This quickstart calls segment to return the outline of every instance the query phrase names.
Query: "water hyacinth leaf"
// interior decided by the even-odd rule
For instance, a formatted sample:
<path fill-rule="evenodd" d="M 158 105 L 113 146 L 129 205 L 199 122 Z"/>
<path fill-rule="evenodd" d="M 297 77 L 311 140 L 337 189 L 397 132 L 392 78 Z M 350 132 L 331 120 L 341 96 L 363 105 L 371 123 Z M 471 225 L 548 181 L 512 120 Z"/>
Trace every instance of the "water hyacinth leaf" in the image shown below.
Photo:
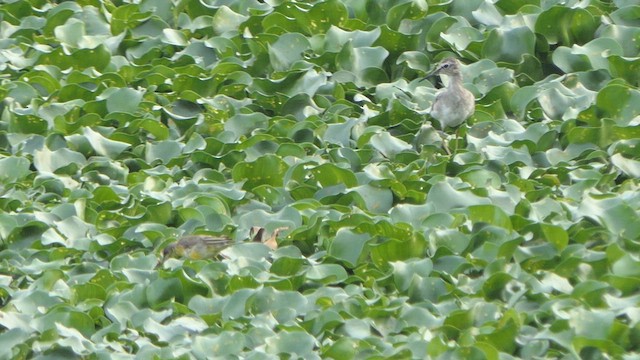
<path fill-rule="evenodd" d="M 45 314 L 33 319 L 33 326 L 41 332 L 54 329 L 58 323 L 66 327 L 75 329 L 77 330 L 86 337 L 90 337 L 95 331 L 95 327 L 89 315 L 80 311 L 76 311 L 62 307 L 57 307 L 50 310 Z"/>
<path fill-rule="evenodd" d="M 313 280 L 317 280 L 327 284 L 334 283 L 339 283 L 343 281 L 347 278 L 347 273 L 345 269 L 341 266 L 336 264 L 321 264 L 323 265 L 312 266 L 306 273 L 306 278 Z"/>
<path fill-rule="evenodd" d="M 626 158 L 619 154 L 614 154 L 611 158 L 612 164 L 629 176 L 635 178 L 640 177 L 640 161 L 635 160 Z"/>
<path fill-rule="evenodd" d="M 636 277 L 640 275 L 640 260 L 635 256 L 629 254 L 625 254 L 613 264 L 612 269 L 613 274 L 620 276 L 629 277 Z"/>
<path fill-rule="evenodd" d="M 182 285 L 178 279 L 174 278 L 168 279 L 157 279 L 149 284 L 146 290 L 146 297 L 151 306 L 156 306 L 164 302 L 174 299 L 181 302 L 182 289 Z"/>
<path fill-rule="evenodd" d="M 461 51 L 467 49 L 472 42 L 481 41 L 482 39 L 482 33 L 475 29 L 471 27 L 464 27 L 462 26 L 449 29 L 447 32 L 442 34 L 442 38 L 454 46 L 457 50 Z"/>
<path fill-rule="evenodd" d="M 474 85 L 482 94 L 486 94 L 495 88 L 505 83 L 513 81 L 514 76 L 512 71 L 508 69 L 497 67 L 495 63 L 486 59 L 467 65 L 463 70 L 466 79 L 472 79 Z"/>
<path fill-rule="evenodd" d="M 484 44 L 482 51 L 483 56 L 497 62 L 504 62 L 516 64 L 521 63 L 524 56 L 534 54 L 535 36 L 533 32 L 527 27 L 519 27 L 507 30 L 499 29 L 495 29 L 490 32 L 488 38 Z"/>
<path fill-rule="evenodd" d="M 404 51 L 408 49 L 416 49 L 418 46 L 418 37 L 413 34 L 407 34 L 402 32 L 396 31 L 387 26 L 381 26 L 381 33 L 380 37 L 376 40 L 375 45 L 378 45 L 389 51 L 390 53 L 395 55 Z"/>
<path fill-rule="evenodd" d="M 100 155 L 105 156 L 111 158 L 115 158 L 119 156 L 123 151 L 130 147 L 130 145 L 126 143 L 118 141 L 111 140 L 103 136 L 99 133 L 87 127 L 82 130 L 84 135 L 95 151 Z"/>
<path fill-rule="evenodd" d="M 640 115 L 640 91 L 622 85 L 612 84 L 602 89 L 598 94 L 596 100 L 596 105 L 606 113 L 609 116 L 613 117 L 619 125 L 628 125 L 630 120 Z"/>
<path fill-rule="evenodd" d="M 483 350 L 488 351 L 495 351 L 496 355 L 500 351 L 508 353 L 513 351 L 517 348 L 516 337 L 520 329 L 518 318 L 514 319 L 505 317 L 498 325 L 496 329 L 492 332 L 483 336 L 477 337 L 484 342 L 493 345 L 493 348 L 489 349 L 482 347 Z"/>
<path fill-rule="evenodd" d="M 178 100 L 164 107 L 163 108 L 164 112 L 173 119 L 178 121 L 183 120 L 191 120 L 195 118 L 202 113 L 202 107 L 195 103 L 191 101 L 185 100 Z"/>
<path fill-rule="evenodd" d="M 179 46 L 186 46 L 188 43 L 187 38 L 182 32 L 172 29 L 165 29 L 163 30 L 164 40 L 169 44 Z"/>
<path fill-rule="evenodd" d="M 306 37 L 301 34 L 295 33 L 282 34 L 275 43 L 269 45 L 269 55 L 271 66 L 277 71 L 285 71 L 289 69 L 293 63 L 299 60 L 302 60 L 302 54 L 311 47 Z"/>
<path fill-rule="evenodd" d="M 431 187 L 427 195 L 427 202 L 434 205 L 434 210 L 438 212 L 446 212 L 452 209 L 469 207 L 474 205 L 489 204 L 490 200 L 475 195 L 468 190 L 460 191 L 457 190 L 447 183 L 441 182 Z M 478 208 L 478 214 L 480 218 L 482 215 L 480 211 L 485 208 Z"/>
<path fill-rule="evenodd" d="M 637 238 L 640 234 L 640 229 L 639 216 L 633 208 L 620 198 L 585 196 L 578 209 L 580 214 L 595 220 L 610 231 L 614 235 L 632 238 Z"/>
<path fill-rule="evenodd" d="M 640 29 L 636 26 L 624 26 L 620 25 L 610 24 L 605 27 L 600 35 L 602 37 L 607 37 L 615 39 L 619 45 L 623 47 L 624 52 L 623 56 L 628 57 L 637 57 L 640 50 L 640 46 L 637 43 L 640 36 Z"/>
<path fill-rule="evenodd" d="M 250 114 L 238 114 L 233 116 L 228 120 L 224 124 L 224 129 L 234 134 L 237 140 L 242 136 L 249 135 L 251 131 L 261 128 L 266 128 L 268 124 L 268 117 L 260 113 L 254 113 Z"/>
<path fill-rule="evenodd" d="M 424 256 L 427 245 L 424 240 L 416 236 L 413 236 L 407 239 L 398 240 L 394 239 L 385 240 L 379 244 L 371 245 L 371 257 L 374 263 L 381 267 L 386 267 L 389 262 L 414 258 L 418 258 Z"/>
<path fill-rule="evenodd" d="M 347 43 L 337 57 L 338 64 L 340 68 L 347 71 L 354 76 L 358 84 L 369 84 L 368 79 L 370 79 L 367 75 L 368 73 L 373 74 L 374 69 L 381 69 L 384 61 L 389 56 L 389 51 L 381 47 L 354 47 L 352 43 Z"/>
<path fill-rule="evenodd" d="M 302 267 L 305 262 L 300 258 L 293 258 L 289 257 L 281 256 L 273 262 L 270 270 L 275 274 L 282 276 L 298 274 Z M 317 273 L 313 273 L 309 279 L 319 280 L 324 279 Z M 331 275 L 327 275 L 328 278 Z M 267 242 L 264 243 L 266 246 Z"/>
<path fill-rule="evenodd" d="M 640 75 L 637 69 L 640 69 L 640 58 L 627 58 L 620 56 L 612 55 L 608 56 L 609 66 L 611 73 L 614 77 L 624 78 L 630 85 L 637 87 L 640 83 Z"/>
<path fill-rule="evenodd" d="M 342 26 L 348 17 L 348 11 L 343 3 L 336 1 L 328 1 L 326 2 L 320 2 L 314 5 L 309 11 L 309 30 L 315 33 L 323 33 L 333 26 Z"/>
<path fill-rule="evenodd" d="M 173 84 L 173 89 L 179 92 L 191 91 L 202 96 L 210 95 L 215 88 L 213 85 L 213 79 L 209 77 L 204 78 L 200 77 L 193 76 L 188 74 L 177 74 L 175 78 L 172 80 Z M 169 80 L 162 80 L 163 83 Z"/>
<path fill-rule="evenodd" d="M 479 6 L 474 10 L 471 13 L 476 20 L 483 24 L 487 25 L 491 25 L 498 26 L 502 21 L 502 16 L 498 10 L 495 5 L 480 2 Z M 469 4 L 469 8 L 464 10 L 470 10 L 473 5 Z"/>
<path fill-rule="evenodd" d="M 213 28 L 216 34 L 220 34 L 225 35 L 231 32 L 238 31 L 241 24 L 249 18 L 244 15 L 238 13 L 234 11 L 225 5 L 218 8 L 214 15 L 212 20 Z"/>
<path fill-rule="evenodd" d="M 406 151 L 412 149 L 411 145 L 399 139 L 392 136 L 387 132 L 382 132 L 374 134 L 370 139 L 371 146 L 380 152 L 384 156 L 391 159 L 403 151 Z"/>
<path fill-rule="evenodd" d="M 0 350 L 0 356 L 8 358 L 17 355 L 21 352 L 19 345 L 25 343 L 29 339 L 30 335 L 25 329 L 18 327 L 13 327 L 15 328 L 9 329 L 2 334 L 0 334 Z"/>
<path fill-rule="evenodd" d="M 285 354 L 289 354 L 305 358 L 316 358 L 312 352 L 315 345 L 315 339 L 310 335 L 301 331 L 293 331 L 289 332 L 282 332 L 276 335 L 266 339 L 266 352 L 274 355 Z"/>
<path fill-rule="evenodd" d="M 334 25 L 332 25 L 326 33 L 325 36 L 325 46 L 327 51 L 336 53 L 340 51 L 346 43 L 351 43 L 354 48 L 371 47 L 380 35 L 381 31 L 379 28 L 375 28 L 370 31 L 357 30 L 350 32 L 342 29 Z"/>
<path fill-rule="evenodd" d="M 0 158 L 0 181 L 6 184 L 12 183 L 22 179 L 31 173 L 29 168 L 30 164 L 28 160 L 22 157 L 15 157 L 6 157 Z"/>
<path fill-rule="evenodd" d="M 405 51 L 400 55 L 396 61 L 396 64 L 406 64 L 410 68 L 414 70 L 418 70 L 426 73 L 428 69 L 429 65 L 428 59 L 424 53 L 417 51 Z"/>
<path fill-rule="evenodd" d="M 440 298 L 447 293 L 446 283 L 440 278 L 431 276 L 427 277 L 414 276 L 408 289 L 406 292 L 408 296 L 412 301 L 419 302 L 427 301 L 434 302 L 438 302 Z"/>
<path fill-rule="evenodd" d="M 333 164 L 327 163 L 314 167 L 311 171 L 318 183 L 324 187 L 326 187 L 343 184 L 348 187 L 357 187 L 358 181 L 353 172 L 348 169 L 339 167 Z"/>
<path fill-rule="evenodd" d="M 468 211 L 470 220 L 474 222 L 481 222 L 504 228 L 508 230 L 512 230 L 512 225 L 509 216 L 502 208 L 492 205 L 473 205 L 468 207 L 467 211 Z"/>
<path fill-rule="evenodd" d="M 106 91 L 100 96 L 106 99 L 107 112 L 118 112 L 133 113 L 137 110 L 141 100 L 142 100 L 142 92 L 128 88 L 121 88 L 117 89 L 113 88 Z"/>
<path fill-rule="evenodd" d="M 43 53 L 38 59 L 38 63 L 45 66 L 52 65 L 58 66 L 61 69 L 68 69 L 73 67 L 80 69 L 94 68 L 100 71 L 104 70 L 110 63 L 111 57 L 111 52 L 102 43 L 95 48 L 72 50 L 70 54 L 64 51 L 61 47 L 51 52 Z"/>
<path fill-rule="evenodd" d="M 566 47 L 560 47 L 555 50 L 553 54 L 553 62 L 564 71 L 568 73 L 573 72 L 604 69 L 609 71 L 609 61 L 604 55 L 608 56 L 615 55 L 621 56 L 623 52 L 622 48 L 615 40 L 608 38 L 598 38 L 582 46 L 574 45 L 570 48 Z"/>
<path fill-rule="evenodd" d="M 7 87 L 9 91 L 5 95 L 13 99 L 20 104 L 24 106 L 28 105 L 31 100 L 38 97 L 38 91 L 29 84 L 21 81 L 17 81 L 8 85 Z"/>
<path fill-rule="evenodd" d="M 250 189 L 260 185 L 282 186 L 284 175 L 288 167 L 284 161 L 275 155 L 265 155 L 252 162 L 241 162 L 235 165 L 232 170 L 232 174 L 234 181 L 238 181 L 247 180 L 242 187 L 246 189 Z"/>
<path fill-rule="evenodd" d="M 371 236 L 368 234 L 357 234 L 350 230 L 346 229 L 340 229 L 336 234 L 335 238 L 331 242 L 328 250 L 328 254 L 336 259 L 344 261 L 353 268 L 368 255 L 365 246 L 366 243 L 371 240 Z"/>
<path fill-rule="evenodd" d="M 110 24 L 111 30 L 114 35 L 120 34 L 122 32 L 126 29 L 130 29 L 135 27 L 150 17 L 152 13 L 141 11 L 138 4 L 125 4 L 114 9 L 111 13 L 112 16 Z"/>
<path fill-rule="evenodd" d="M 231 331 L 226 331 L 219 334 L 204 334 L 196 337 L 194 341 L 194 353 L 201 358 L 206 358 L 212 356 L 232 356 L 241 352 L 246 345 L 246 336 L 240 333 Z"/>
<path fill-rule="evenodd" d="M 433 262 L 429 259 L 423 259 L 417 260 L 413 259 L 408 261 L 402 261 L 392 262 L 391 265 L 393 269 L 393 275 L 396 286 L 400 291 L 406 291 L 411 285 L 414 276 L 428 277 L 433 269 Z"/>
<path fill-rule="evenodd" d="M 442 230 L 437 230 L 433 232 L 429 239 L 432 241 L 431 245 L 433 249 L 448 248 L 453 254 L 459 254 L 463 252 L 469 245 L 471 241 L 470 237 L 458 231 L 454 230 L 448 230 L 444 229 Z"/>
<path fill-rule="evenodd" d="M 71 18 L 63 25 L 59 26 L 54 29 L 54 33 L 57 39 L 59 39 L 62 44 L 75 48 L 94 48 L 100 44 L 107 36 L 100 37 L 90 36 L 85 32 L 85 22 L 75 18 Z"/>
<path fill-rule="evenodd" d="M 61 171 L 76 172 L 73 170 L 78 168 L 78 166 L 83 166 L 87 160 L 83 155 L 77 152 L 64 148 L 53 151 L 49 150 L 46 146 L 35 153 L 33 161 L 36 168 L 39 171 L 46 173 L 55 173 Z"/>
<path fill-rule="evenodd" d="M 391 209 L 393 201 L 393 193 L 388 189 L 375 187 L 367 184 L 359 186 L 352 190 L 361 197 L 366 205 L 366 209 L 372 212 L 379 213 L 387 213 Z"/>
<path fill-rule="evenodd" d="M 548 241 L 554 245 L 558 251 L 562 251 L 569 243 L 569 238 L 567 233 L 565 230 L 558 226 L 547 224 L 540 224 L 541 235 Z"/>
<path fill-rule="evenodd" d="M 157 160 L 159 160 L 163 163 L 166 164 L 175 158 L 181 155 L 182 151 L 182 144 L 172 140 L 166 140 L 153 143 L 149 143 L 145 148 L 146 152 L 145 155 L 145 159 L 148 163 L 152 163 Z"/>
<path fill-rule="evenodd" d="M 535 30 L 546 38 L 550 44 L 555 44 L 559 43 L 567 46 L 576 43 L 584 43 L 593 38 L 593 35 L 598 25 L 592 14 L 583 8 L 571 8 L 558 5 L 550 7 L 539 15 L 535 24 Z"/>

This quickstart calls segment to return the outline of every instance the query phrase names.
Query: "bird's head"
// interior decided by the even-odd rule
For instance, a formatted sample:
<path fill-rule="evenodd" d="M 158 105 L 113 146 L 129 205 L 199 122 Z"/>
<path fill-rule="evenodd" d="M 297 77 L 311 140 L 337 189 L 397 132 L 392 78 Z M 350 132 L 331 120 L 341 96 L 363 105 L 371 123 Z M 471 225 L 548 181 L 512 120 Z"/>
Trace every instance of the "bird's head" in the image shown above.
<path fill-rule="evenodd" d="M 176 251 L 177 243 L 171 243 L 164 248 L 162 252 L 163 256 L 163 260 L 168 258 L 169 257 L 174 256 Z"/>
<path fill-rule="evenodd" d="M 428 76 L 440 74 L 449 75 L 449 76 L 454 75 L 460 75 L 460 62 L 454 58 L 446 58 L 437 65 L 434 71 L 431 72 Z"/>

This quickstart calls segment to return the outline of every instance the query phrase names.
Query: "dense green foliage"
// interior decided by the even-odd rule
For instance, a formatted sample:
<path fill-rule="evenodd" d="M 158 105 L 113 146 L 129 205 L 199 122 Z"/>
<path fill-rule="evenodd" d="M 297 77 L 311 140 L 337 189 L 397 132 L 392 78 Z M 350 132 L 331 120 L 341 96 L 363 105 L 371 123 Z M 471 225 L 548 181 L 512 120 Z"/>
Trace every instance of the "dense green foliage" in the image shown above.
<path fill-rule="evenodd" d="M 640 151 L 640 7 L 636 0 L 395 0 L 262 1 L 252 0 L 32 1 L 6 0 L 0 4 L 0 210 L 0 358 L 81 359 L 220 358 L 449 359 L 640 358 Z M 449 143 L 454 155 L 447 156 L 434 129 L 423 124 L 437 88 L 423 76 L 437 61 L 450 55 L 462 59 L 465 81 L 478 100 L 475 114 Z M 232 236 L 238 243 L 213 260 L 170 260 L 156 267 L 162 248 L 179 236 L 203 231 Z M 276 249 L 247 241 L 250 227 L 286 228 Z"/>

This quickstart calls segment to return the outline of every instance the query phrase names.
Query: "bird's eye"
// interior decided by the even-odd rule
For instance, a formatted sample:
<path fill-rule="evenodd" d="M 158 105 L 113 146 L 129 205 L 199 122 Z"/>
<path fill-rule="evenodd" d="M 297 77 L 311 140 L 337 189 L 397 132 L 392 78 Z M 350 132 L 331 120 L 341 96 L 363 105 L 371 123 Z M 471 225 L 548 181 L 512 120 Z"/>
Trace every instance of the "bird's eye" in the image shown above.
<path fill-rule="evenodd" d="M 446 69 L 447 68 L 451 65 L 447 64 L 444 64 L 442 67 Z"/>

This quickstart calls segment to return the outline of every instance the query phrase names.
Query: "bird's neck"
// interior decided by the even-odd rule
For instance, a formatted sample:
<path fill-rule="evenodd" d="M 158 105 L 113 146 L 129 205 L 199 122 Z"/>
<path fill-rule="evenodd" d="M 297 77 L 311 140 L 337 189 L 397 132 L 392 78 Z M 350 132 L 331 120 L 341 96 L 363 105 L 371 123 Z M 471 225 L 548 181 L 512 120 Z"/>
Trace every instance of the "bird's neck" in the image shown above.
<path fill-rule="evenodd" d="M 462 75 L 460 74 L 454 74 L 452 75 L 448 75 L 448 83 L 447 87 L 450 88 L 459 88 L 463 87 Z"/>

